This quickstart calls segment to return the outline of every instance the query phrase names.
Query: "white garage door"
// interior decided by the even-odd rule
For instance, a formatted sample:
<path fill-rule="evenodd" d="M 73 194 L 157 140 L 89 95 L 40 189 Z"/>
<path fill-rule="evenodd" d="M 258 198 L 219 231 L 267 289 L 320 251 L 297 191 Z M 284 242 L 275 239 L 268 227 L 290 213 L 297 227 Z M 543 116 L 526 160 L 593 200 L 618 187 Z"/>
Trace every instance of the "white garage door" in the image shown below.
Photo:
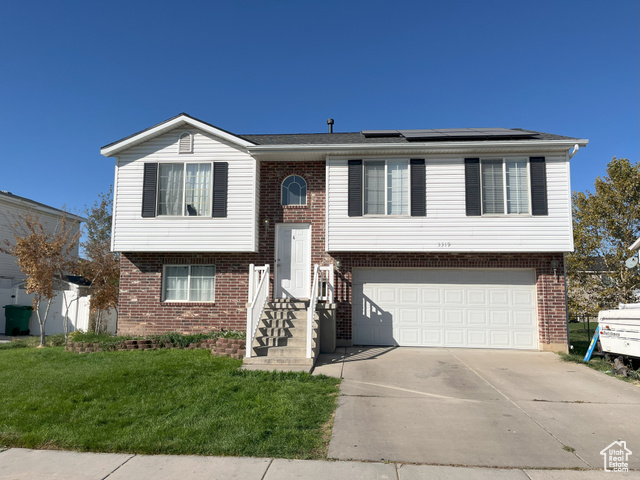
<path fill-rule="evenodd" d="M 355 269 L 353 273 L 353 342 L 357 345 L 382 345 L 526 349 L 538 349 L 538 340 L 534 270 L 442 269 Z"/>

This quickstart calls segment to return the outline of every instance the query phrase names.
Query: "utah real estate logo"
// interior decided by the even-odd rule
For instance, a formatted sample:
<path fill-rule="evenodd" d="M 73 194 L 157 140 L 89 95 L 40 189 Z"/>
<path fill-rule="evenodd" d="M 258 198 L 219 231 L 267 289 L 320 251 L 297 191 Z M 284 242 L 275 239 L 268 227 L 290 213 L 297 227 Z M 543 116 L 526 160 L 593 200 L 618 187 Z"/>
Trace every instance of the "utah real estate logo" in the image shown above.
<path fill-rule="evenodd" d="M 633 453 L 626 446 L 626 441 L 615 441 L 603 449 L 600 453 L 604 459 L 604 468 L 605 472 L 629 472 L 629 464 L 628 457 Z"/>

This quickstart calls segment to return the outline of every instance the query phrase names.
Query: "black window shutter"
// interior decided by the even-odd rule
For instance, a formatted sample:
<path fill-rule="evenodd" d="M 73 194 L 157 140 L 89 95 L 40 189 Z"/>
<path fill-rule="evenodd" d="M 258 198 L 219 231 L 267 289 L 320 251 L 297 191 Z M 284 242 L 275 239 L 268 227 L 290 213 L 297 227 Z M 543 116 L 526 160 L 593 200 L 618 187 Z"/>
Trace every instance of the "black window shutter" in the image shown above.
<path fill-rule="evenodd" d="M 532 215 L 548 215 L 547 191 L 546 168 L 545 157 L 530 157 L 531 188 L 532 210 Z"/>
<path fill-rule="evenodd" d="M 215 162 L 213 170 L 214 174 L 213 185 L 213 192 L 212 217 L 227 217 L 227 196 L 228 174 L 228 162 Z"/>
<path fill-rule="evenodd" d="M 142 218 L 156 217 L 156 207 L 157 177 L 158 163 L 144 163 L 143 183 L 142 206 Z"/>
<path fill-rule="evenodd" d="M 480 176 L 480 163 L 479 158 L 465 158 L 465 190 L 466 212 L 466 216 L 481 216 Z"/>
<path fill-rule="evenodd" d="M 352 217 L 355 216 L 362 216 L 363 190 L 363 171 L 362 160 L 348 160 L 348 216 Z"/>
<path fill-rule="evenodd" d="M 411 191 L 411 216 L 426 216 L 426 186 L 425 159 L 410 159 Z"/>

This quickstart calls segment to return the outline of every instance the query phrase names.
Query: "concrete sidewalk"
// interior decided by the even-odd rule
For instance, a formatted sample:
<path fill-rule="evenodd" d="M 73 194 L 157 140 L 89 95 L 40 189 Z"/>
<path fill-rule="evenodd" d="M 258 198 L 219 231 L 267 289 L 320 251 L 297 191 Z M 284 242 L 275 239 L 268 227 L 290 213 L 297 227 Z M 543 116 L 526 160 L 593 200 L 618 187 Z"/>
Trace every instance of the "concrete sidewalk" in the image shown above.
<path fill-rule="evenodd" d="M 152 456 L 121 454 L 103 454 L 21 449 L 13 448 L 0 453 L 0 480 L 7 480 L 157 480 L 177 479 L 184 480 L 225 480 L 234 478 L 250 480 L 282 480 L 303 478 L 307 480 L 334 478 L 378 480 L 415 480 L 419 479 L 440 480 L 585 480 L 640 478 L 639 471 L 613 474 L 598 470 L 581 471 L 569 470 L 501 469 L 420 465 L 410 464 L 340 461 L 290 460 L 265 458 L 182 456 Z"/>

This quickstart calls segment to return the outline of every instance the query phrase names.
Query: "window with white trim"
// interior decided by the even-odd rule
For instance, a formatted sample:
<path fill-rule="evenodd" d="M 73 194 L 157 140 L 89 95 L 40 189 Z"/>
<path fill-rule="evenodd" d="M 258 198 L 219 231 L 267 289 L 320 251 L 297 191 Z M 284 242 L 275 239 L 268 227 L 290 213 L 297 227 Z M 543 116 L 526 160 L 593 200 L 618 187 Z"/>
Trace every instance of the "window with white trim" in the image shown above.
<path fill-rule="evenodd" d="M 292 205 L 307 205 L 307 183 L 303 178 L 297 175 L 290 175 L 282 182 L 282 194 L 281 203 L 283 206 Z"/>
<path fill-rule="evenodd" d="M 409 166 L 409 160 L 375 160 L 364 162 L 364 215 L 409 215 L 409 193 L 410 189 Z"/>
<path fill-rule="evenodd" d="M 482 214 L 530 214 L 529 173 L 529 162 L 527 158 L 506 158 L 502 159 L 481 159 L 481 180 Z"/>
<path fill-rule="evenodd" d="M 158 215 L 187 216 L 211 216 L 212 168 L 211 163 L 160 163 L 158 171 L 158 185 L 157 206 Z"/>
<path fill-rule="evenodd" d="M 215 273 L 216 267 L 213 265 L 165 265 L 163 271 L 163 289 L 162 293 L 163 301 L 168 302 L 214 302 L 215 282 Z"/>

